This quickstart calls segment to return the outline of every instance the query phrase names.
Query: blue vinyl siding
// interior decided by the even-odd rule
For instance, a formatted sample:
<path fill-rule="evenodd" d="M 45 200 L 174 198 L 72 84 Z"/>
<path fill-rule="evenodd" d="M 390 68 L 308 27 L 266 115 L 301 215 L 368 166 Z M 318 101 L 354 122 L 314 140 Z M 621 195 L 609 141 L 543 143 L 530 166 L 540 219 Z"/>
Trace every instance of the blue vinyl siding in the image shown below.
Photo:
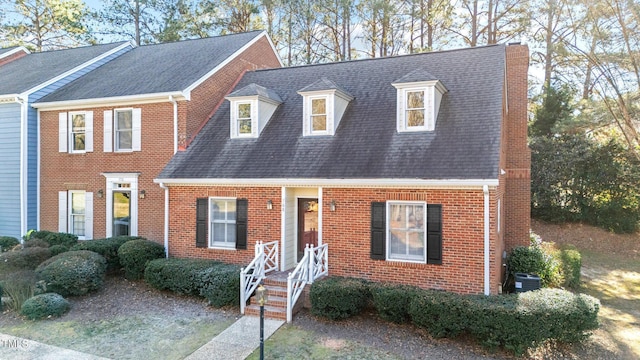
<path fill-rule="evenodd" d="M 2 155 L 0 162 L 0 236 L 13 236 L 18 238 L 21 236 L 20 203 L 20 116 L 21 108 L 20 104 L 14 103 L 8 104 L 0 104 L 0 152 Z"/>

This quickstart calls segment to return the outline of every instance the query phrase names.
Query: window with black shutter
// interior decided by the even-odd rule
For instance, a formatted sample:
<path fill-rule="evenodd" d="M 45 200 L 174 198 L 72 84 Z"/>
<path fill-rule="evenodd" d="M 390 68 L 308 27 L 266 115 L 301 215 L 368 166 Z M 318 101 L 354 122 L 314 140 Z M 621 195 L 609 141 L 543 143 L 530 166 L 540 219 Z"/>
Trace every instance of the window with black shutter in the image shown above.
<path fill-rule="evenodd" d="M 200 248 L 207 247 L 207 242 L 208 236 L 207 237 L 208 208 L 208 198 L 198 198 L 196 208 L 196 247 Z"/>
<path fill-rule="evenodd" d="M 442 205 L 438 204 L 429 204 L 427 207 L 427 263 L 432 264 L 442 264 Z"/>
<path fill-rule="evenodd" d="M 370 255 L 371 259 L 375 259 L 384 260 L 385 258 L 386 210 L 386 203 L 382 202 L 371 202 L 371 234 Z"/>

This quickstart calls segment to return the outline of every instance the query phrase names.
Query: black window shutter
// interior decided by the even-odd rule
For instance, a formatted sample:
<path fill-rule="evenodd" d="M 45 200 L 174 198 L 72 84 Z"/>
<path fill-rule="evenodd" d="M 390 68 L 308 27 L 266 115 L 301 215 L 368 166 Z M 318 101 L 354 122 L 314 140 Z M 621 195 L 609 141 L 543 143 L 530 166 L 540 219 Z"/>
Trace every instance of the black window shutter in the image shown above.
<path fill-rule="evenodd" d="M 207 247 L 207 233 L 208 211 L 208 198 L 197 198 L 196 231 L 196 247 L 200 248 Z"/>
<path fill-rule="evenodd" d="M 236 249 L 247 249 L 247 229 L 248 207 L 248 199 L 237 199 L 236 204 Z"/>
<path fill-rule="evenodd" d="M 371 240 L 370 255 L 371 259 L 385 260 L 385 244 L 386 222 L 386 204 L 383 202 L 371 202 Z"/>
<path fill-rule="evenodd" d="M 442 264 L 442 205 L 438 204 L 427 204 L 427 263 L 432 264 Z"/>

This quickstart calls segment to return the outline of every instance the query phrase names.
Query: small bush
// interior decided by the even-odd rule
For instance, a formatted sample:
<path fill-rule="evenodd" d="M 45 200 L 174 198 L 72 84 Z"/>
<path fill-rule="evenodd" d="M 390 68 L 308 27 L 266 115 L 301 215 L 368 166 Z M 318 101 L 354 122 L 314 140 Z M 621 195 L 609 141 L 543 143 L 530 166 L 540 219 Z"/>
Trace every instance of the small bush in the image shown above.
<path fill-rule="evenodd" d="M 70 247 L 76 244 L 78 240 L 78 236 L 73 234 L 64 233 L 60 233 L 43 230 L 44 231 L 37 231 L 31 232 L 28 237 L 27 241 L 38 239 L 42 240 L 46 242 L 51 246 L 56 245 L 64 245 Z"/>
<path fill-rule="evenodd" d="M 385 320 L 396 323 L 403 323 L 409 321 L 409 306 L 416 291 L 416 289 L 412 287 L 402 285 L 382 284 L 373 284 L 369 286 L 372 297 L 373 303 L 380 317 Z"/>
<path fill-rule="evenodd" d="M 153 241 L 139 239 L 126 242 L 118 249 L 118 258 L 125 271 L 125 277 L 129 279 L 139 279 L 143 278 L 145 267 L 149 261 L 165 257 L 165 251 L 163 246 Z"/>
<path fill-rule="evenodd" d="M 23 245 L 25 247 L 23 248 L 37 247 L 48 248 L 50 247 L 49 243 L 41 239 L 34 239 L 36 238 L 25 241 Z"/>
<path fill-rule="evenodd" d="M 442 337 L 455 337 L 462 333 L 468 326 L 468 321 L 465 310 L 469 305 L 466 297 L 451 293 L 442 291 L 430 290 L 423 290 L 416 293 L 411 302 L 409 308 L 409 313 L 413 323 L 417 326 L 428 330 L 431 335 L 437 338 Z"/>
<path fill-rule="evenodd" d="M 52 256 L 55 256 L 65 252 L 69 251 L 69 247 L 68 247 L 64 245 L 54 245 L 50 247 L 49 248 Z"/>
<path fill-rule="evenodd" d="M 571 288 L 577 288 L 580 286 L 581 276 L 581 264 L 582 266 L 581 254 L 577 250 L 573 249 L 565 249 L 560 251 L 561 266 L 561 270 L 563 275 L 564 281 L 564 286 Z"/>
<path fill-rule="evenodd" d="M 212 260 L 194 259 L 183 259 L 171 258 L 169 259 L 158 259 L 150 261 L 147 265 L 144 272 L 144 278 L 147 283 L 160 290 L 170 290 L 179 294 L 200 295 L 202 284 L 201 272 L 205 270 L 219 265 L 220 263 Z"/>
<path fill-rule="evenodd" d="M 310 289 L 311 313 L 316 316 L 326 317 L 332 320 L 343 319 L 356 315 L 362 312 L 367 305 L 370 298 L 370 293 L 367 285 L 363 280 L 350 278 L 333 277 L 329 277 L 313 283 Z"/>
<path fill-rule="evenodd" d="M 510 274 L 521 273 L 535 274 L 540 277 L 542 287 L 559 286 L 562 281 L 558 262 L 550 255 L 545 253 L 541 247 L 537 245 L 532 245 L 528 247 L 519 246 L 514 248 L 508 258 L 508 266 Z"/>
<path fill-rule="evenodd" d="M 118 270 L 122 267 L 118 255 L 118 249 L 125 243 L 132 240 L 143 239 L 143 238 L 135 236 L 118 236 L 109 238 L 82 241 L 73 246 L 70 250 L 74 251 L 79 250 L 87 250 L 95 252 L 103 256 L 107 262 L 107 272 L 113 272 Z"/>
<path fill-rule="evenodd" d="M 48 293 L 34 296 L 25 301 L 21 308 L 21 313 L 28 318 L 32 320 L 39 320 L 55 316 L 56 317 L 60 316 L 70 310 L 70 303 L 60 295 L 55 293 Z"/>
<path fill-rule="evenodd" d="M 33 270 L 23 270 L 21 271 L 17 271 L 11 274 L 11 276 L 4 280 L 2 285 L 5 296 L 9 298 L 8 308 L 15 311 L 20 311 L 22 304 L 29 298 L 33 296 L 36 285 L 36 276 Z"/>
<path fill-rule="evenodd" d="M 24 269 L 34 269 L 42 262 L 51 257 L 51 252 L 49 248 L 34 247 L 32 248 L 27 248 L 6 252 L 0 254 L 0 273 Z"/>
<path fill-rule="evenodd" d="M 219 264 L 214 267 L 206 269 L 200 272 L 201 286 L 200 295 L 206 298 L 213 307 L 220 307 L 230 305 L 239 306 L 240 300 L 240 267 L 236 265 L 224 264 Z"/>
<path fill-rule="evenodd" d="M 19 240 L 13 237 L 5 236 L 0 236 L 0 252 L 5 252 L 10 250 L 17 245 L 20 244 Z"/>
<path fill-rule="evenodd" d="M 102 286 L 106 269 L 106 260 L 100 255 L 91 251 L 81 250 L 79 251 L 71 251 L 60 254 L 42 263 L 36 270 L 39 279 L 45 282 L 47 291 L 54 292 L 64 296 L 83 295 L 98 289 Z"/>

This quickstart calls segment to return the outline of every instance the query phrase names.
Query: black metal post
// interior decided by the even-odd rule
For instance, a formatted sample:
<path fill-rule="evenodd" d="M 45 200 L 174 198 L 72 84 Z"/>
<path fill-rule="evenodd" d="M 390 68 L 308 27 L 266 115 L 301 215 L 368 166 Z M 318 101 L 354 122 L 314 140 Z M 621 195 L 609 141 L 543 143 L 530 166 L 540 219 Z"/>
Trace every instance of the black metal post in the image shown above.
<path fill-rule="evenodd" d="M 264 304 L 261 304 L 260 307 L 260 360 L 264 360 Z"/>

